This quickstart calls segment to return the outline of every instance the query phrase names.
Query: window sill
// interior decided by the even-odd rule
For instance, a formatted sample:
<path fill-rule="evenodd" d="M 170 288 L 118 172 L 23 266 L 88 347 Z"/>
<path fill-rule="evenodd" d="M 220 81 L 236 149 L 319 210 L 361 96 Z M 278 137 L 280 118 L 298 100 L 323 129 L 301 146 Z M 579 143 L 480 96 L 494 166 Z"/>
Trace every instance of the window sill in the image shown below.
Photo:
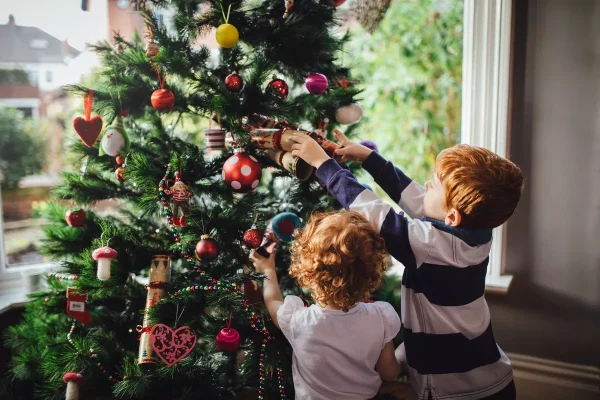
<path fill-rule="evenodd" d="M 41 263 L 28 265 L 8 267 L 0 271 L 0 314 L 12 308 L 19 307 L 25 304 L 28 300 L 28 294 L 42 288 L 45 282 L 42 276 L 57 265 L 53 263 Z"/>
<path fill-rule="evenodd" d="M 485 292 L 487 293 L 505 295 L 508 293 L 511 284 L 513 279 L 513 275 L 501 275 L 499 276 L 490 276 L 486 278 L 486 285 Z"/>

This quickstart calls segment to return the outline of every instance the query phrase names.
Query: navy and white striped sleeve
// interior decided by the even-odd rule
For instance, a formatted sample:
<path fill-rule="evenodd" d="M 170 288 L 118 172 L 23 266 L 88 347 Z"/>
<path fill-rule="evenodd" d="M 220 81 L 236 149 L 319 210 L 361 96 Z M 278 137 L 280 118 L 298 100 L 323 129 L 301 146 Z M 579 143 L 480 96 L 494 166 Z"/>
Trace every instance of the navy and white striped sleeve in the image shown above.
<path fill-rule="evenodd" d="M 385 240 L 387 251 L 405 266 L 416 268 L 415 256 L 412 251 L 409 239 L 409 223 L 403 213 L 397 213 L 390 205 L 386 204 L 375 194 L 361 185 L 350 171 L 343 169 L 335 160 L 331 159 L 321 165 L 317 171 L 317 178 L 322 182 L 345 209 L 358 212 L 368 220 Z"/>
<path fill-rule="evenodd" d="M 423 198 L 425 194 L 425 188 L 407 176 L 399 169 L 394 166 L 391 162 L 386 160 L 374 150 L 362 164 L 363 168 L 369 172 L 373 177 L 378 185 L 389 195 L 391 199 L 399 205 L 410 217 L 414 219 L 423 217 Z"/>

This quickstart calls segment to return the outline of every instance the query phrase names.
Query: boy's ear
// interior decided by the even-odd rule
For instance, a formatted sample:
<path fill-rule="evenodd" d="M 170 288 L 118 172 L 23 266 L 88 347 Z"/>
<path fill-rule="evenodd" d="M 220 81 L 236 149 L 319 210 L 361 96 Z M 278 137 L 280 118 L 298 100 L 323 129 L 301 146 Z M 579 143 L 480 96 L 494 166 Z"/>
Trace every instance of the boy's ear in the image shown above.
<path fill-rule="evenodd" d="M 447 225 L 452 227 L 456 227 L 460 225 L 462 217 L 460 212 L 454 208 L 451 208 L 447 213 L 444 223 Z"/>

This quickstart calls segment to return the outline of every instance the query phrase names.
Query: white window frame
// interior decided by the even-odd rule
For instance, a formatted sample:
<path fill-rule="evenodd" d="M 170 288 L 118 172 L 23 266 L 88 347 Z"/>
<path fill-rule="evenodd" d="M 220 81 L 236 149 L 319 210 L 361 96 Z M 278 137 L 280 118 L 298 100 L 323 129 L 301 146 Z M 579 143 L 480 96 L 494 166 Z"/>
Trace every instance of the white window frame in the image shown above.
<path fill-rule="evenodd" d="M 509 128 L 513 31 L 513 0 L 465 0 L 464 5 L 463 38 L 463 70 L 461 142 L 487 148 L 504 157 L 509 156 Z M 502 293 L 507 292 L 513 277 L 504 273 L 506 254 L 506 229 L 502 226 L 494 230 L 488 272 L 486 279 L 486 290 Z"/>

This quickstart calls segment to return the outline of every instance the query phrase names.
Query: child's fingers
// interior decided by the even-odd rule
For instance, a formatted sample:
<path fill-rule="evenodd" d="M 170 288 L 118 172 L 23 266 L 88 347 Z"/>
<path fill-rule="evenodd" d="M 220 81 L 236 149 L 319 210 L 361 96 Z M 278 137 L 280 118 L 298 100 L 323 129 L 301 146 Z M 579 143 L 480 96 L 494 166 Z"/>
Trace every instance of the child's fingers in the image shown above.
<path fill-rule="evenodd" d="M 336 139 L 340 145 L 345 146 L 346 146 L 350 143 L 346 136 L 340 131 L 336 129 L 335 128 L 334 132 Z"/>
<path fill-rule="evenodd" d="M 293 156 L 297 157 L 301 157 L 301 151 L 297 150 L 293 150 L 292 153 Z"/>
<path fill-rule="evenodd" d="M 294 143 L 291 148 L 293 152 L 293 150 L 301 150 L 302 148 L 302 144 L 298 143 Z"/>
<path fill-rule="evenodd" d="M 306 141 L 309 137 L 305 135 L 299 135 L 295 134 L 289 137 L 290 140 L 295 142 L 298 143 L 302 143 Z"/>

